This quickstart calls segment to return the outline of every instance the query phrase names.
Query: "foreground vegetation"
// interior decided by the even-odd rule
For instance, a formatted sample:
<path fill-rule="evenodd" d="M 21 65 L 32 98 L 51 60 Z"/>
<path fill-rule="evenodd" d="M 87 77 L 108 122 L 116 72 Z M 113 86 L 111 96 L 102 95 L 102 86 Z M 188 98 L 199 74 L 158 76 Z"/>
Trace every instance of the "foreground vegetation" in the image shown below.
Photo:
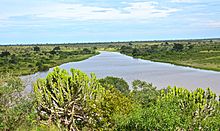
<path fill-rule="evenodd" d="M 0 46 L 0 73 L 4 73 L 9 72 L 15 75 L 21 75 L 32 74 L 38 71 L 47 71 L 49 68 L 54 67 L 60 65 L 64 63 L 78 61 L 86 59 L 99 53 L 92 48 L 87 48 L 74 46 L 68 45 L 70 46 L 59 45 L 61 46 L 49 45 L 40 45 L 38 46 Z"/>
<path fill-rule="evenodd" d="M 66 70 L 55 68 L 46 78 L 38 80 L 34 86 L 34 95 L 20 97 L 22 86 L 18 78 L 11 77 L 9 81 L 3 77 L 1 77 L 0 89 L 0 130 L 84 130 L 220 130 L 220 103 L 217 96 L 210 89 L 204 90 L 199 88 L 192 92 L 184 88 L 170 87 L 158 91 L 152 84 L 138 80 L 133 82 L 132 90 L 129 90 L 128 85 L 123 79 L 112 77 L 108 77 L 101 79 L 97 79 L 94 73 L 88 76 L 84 73 L 73 68 L 70 75 Z"/>

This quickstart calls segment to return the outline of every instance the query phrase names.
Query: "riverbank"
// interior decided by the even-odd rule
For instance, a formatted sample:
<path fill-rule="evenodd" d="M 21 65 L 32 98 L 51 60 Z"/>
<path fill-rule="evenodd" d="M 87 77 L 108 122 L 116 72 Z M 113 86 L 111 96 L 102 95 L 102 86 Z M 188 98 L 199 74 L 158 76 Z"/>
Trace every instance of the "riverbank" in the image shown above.
<path fill-rule="evenodd" d="M 174 43 L 164 44 L 164 43 L 156 45 L 141 45 L 122 46 L 120 50 L 117 50 L 120 52 L 126 55 L 133 56 L 131 57 L 158 62 L 168 63 L 180 66 L 192 67 L 192 68 L 208 70 L 216 71 L 220 71 L 220 43 L 218 42 L 212 43 L 214 42 L 209 42 L 201 44 L 195 43 Z"/>
<path fill-rule="evenodd" d="M 166 63 L 171 64 L 178 66 L 182 66 L 187 67 L 198 69 L 205 70 L 216 71 L 220 72 L 220 69 L 219 68 L 207 67 L 202 67 L 205 65 L 201 65 L 199 66 L 198 64 L 198 66 L 188 63 L 177 62 L 171 61 L 162 60 L 156 59 L 151 59 L 139 56 L 137 57 L 131 55 L 127 55 L 133 57 L 134 58 L 140 59 L 147 60 L 154 62 Z M 128 54 L 124 54 L 126 55 Z"/>
<path fill-rule="evenodd" d="M 48 64 L 47 63 L 47 67 L 42 71 L 45 71 L 49 70 L 49 68 L 55 67 L 60 65 L 63 64 L 70 62 L 73 62 L 82 61 L 94 56 L 99 54 L 98 52 L 94 54 L 78 55 L 74 55 L 65 59 L 62 59 L 56 60 L 56 63 Z M 33 74 L 42 70 L 37 69 L 33 71 L 27 69 L 27 72 L 24 72 L 24 71 L 18 74 L 23 75 L 28 75 Z"/>
<path fill-rule="evenodd" d="M 3 50 L 0 54 L 0 64 L 2 65 L 0 68 L 0 72 L 1 74 L 8 73 L 12 74 L 16 76 L 26 75 L 33 74 L 40 71 L 46 71 L 53 67 L 58 66 L 65 63 L 72 62 L 81 61 L 87 59 L 91 57 L 99 54 L 100 53 L 91 48 L 78 47 L 68 46 L 50 46 L 44 45 L 42 46 L 10 46 L 2 47 L 1 46 L 0 51 Z"/>

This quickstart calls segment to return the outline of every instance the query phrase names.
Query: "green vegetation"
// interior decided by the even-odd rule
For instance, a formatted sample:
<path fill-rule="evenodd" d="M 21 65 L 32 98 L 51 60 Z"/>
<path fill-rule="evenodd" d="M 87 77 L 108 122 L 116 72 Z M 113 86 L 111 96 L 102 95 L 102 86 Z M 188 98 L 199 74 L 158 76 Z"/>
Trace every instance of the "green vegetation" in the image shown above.
<path fill-rule="evenodd" d="M 0 130 L 219 130 L 220 124 L 220 101 L 217 100 L 217 96 L 208 88 L 206 91 L 199 88 L 192 92 L 188 91 L 187 89 L 174 87 L 174 88 L 169 87 L 158 91 L 153 85 L 143 81 L 137 80 L 132 83 L 132 90 L 129 90 L 124 80 L 120 78 L 108 77 L 98 80 L 94 74 L 88 75 L 76 69 L 71 69 L 71 75 L 65 70 L 55 68 L 53 72 L 49 73 L 47 77 L 43 79 L 39 79 L 34 86 L 34 95 L 26 97 L 24 96 L 17 99 L 15 94 L 20 94 L 20 90 L 17 89 L 23 87 L 16 78 L 11 77 L 11 81 L 4 80 L 4 78 L 1 79 L 0 92 L 1 107 L 0 116 Z"/>
<path fill-rule="evenodd" d="M 23 91 L 25 87 L 17 76 L 46 70 L 50 67 L 54 67 L 63 63 L 82 60 L 97 54 L 97 50 L 118 51 L 124 54 L 139 58 L 176 64 L 193 67 L 220 71 L 220 43 L 217 38 L 216 40 L 202 40 L 170 41 L 132 42 L 100 43 L 53 45 L 0 46 L 0 130 L 36 130 L 40 131 L 53 130 L 121 130 L 125 131 L 130 130 L 220 130 L 220 98 L 213 92 L 209 88 L 206 90 L 199 88 L 191 92 L 184 88 L 170 87 L 159 90 L 150 83 L 138 80 L 133 81 L 131 88 L 123 79 L 109 76 L 98 80 L 94 74 L 88 75 L 76 69 L 71 69 L 71 73 L 56 67 L 46 78 L 40 79 L 34 84 L 34 92 L 26 95 Z"/>
<path fill-rule="evenodd" d="M 78 61 L 86 59 L 99 53 L 92 48 L 87 48 L 71 45 L 62 45 L 58 46 L 50 45 L 40 45 L 38 46 L 0 46 L 0 73 L 4 73 L 9 72 L 15 75 L 21 75 L 32 74 L 38 71 L 47 71 L 49 68 L 54 67 L 60 65 L 64 63 Z"/>
<path fill-rule="evenodd" d="M 23 96 L 25 95 L 21 93 L 24 89 L 24 87 L 21 82 L 20 79 L 10 74 L 3 74 L 5 75 L 0 74 L 0 130 L 15 130 L 22 126 L 27 127 L 32 126 L 32 125 L 35 120 L 35 113 L 33 112 L 34 98 L 30 95 L 29 95 Z"/>
<path fill-rule="evenodd" d="M 155 61 L 160 62 L 170 63 L 178 65 L 188 66 L 196 68 L 211 70 L 220 71 L 220 43 L 218 40 L 214 41 L 214 40 L 193 41 L 187 40 L 189 41 L 179 41 L 163 42 L 152 45 L 148 44 L 137 44 L 129 45 L 129 44 L 122 46 L 119 50 L 121 53 L 132 56 L 136 58 L 138 58 Z"/>
<path fill-rule="evenodd" d="M 59 129 L 78 130 L 92 130 L 90 129 L 104 130 L 111 129 L 115 126 L 113 117 L 115 113 L 126 114 L 131 110 L 126 106 L 130 106 L 131 101 L 116 90 L 110 86 L 108 90 L 102 87 L 96 78 L 94 74 L 91 74 L 91 77 L 89 77 L 84 73 L 78 70 L 72 69 L 71 72 L 73 74 L 69 75 L 66 70 L 60 70 L 59 68 L 55 68 L 54 72 L 49 74 L 46 79 L 39 80 L 34 87 L 34 91 L 36 95 L 37 103 L 37 109 L 40 119 L 49 125 L 54 123 Z"/>
<path fill-rule="evenodd" d="M 113 86 L 119 91 L 122 93 L 127 94 L 128 94 L 130 90 L 129 91 L 129 86 L 125 80 L 121 78 L 113 77 L 108 76 L 108 77 L 101 79 L 99 81 L 102 86 L 108 89 L 108 86 L 109 84 Z"/>

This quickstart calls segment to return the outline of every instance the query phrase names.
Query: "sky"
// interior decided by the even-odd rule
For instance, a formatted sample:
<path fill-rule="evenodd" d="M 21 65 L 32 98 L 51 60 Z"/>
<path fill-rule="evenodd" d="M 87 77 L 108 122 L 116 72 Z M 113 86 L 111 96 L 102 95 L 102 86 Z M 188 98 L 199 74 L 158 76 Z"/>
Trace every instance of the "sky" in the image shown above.
<path fill-rule="evenodd" d="M 43 43 L 94 42 L 117 41 L 162 40 L 186 39 L 209 38 L 220 38 L 220 0 L 0 0 L 0 44 L 14 44 Z"/>

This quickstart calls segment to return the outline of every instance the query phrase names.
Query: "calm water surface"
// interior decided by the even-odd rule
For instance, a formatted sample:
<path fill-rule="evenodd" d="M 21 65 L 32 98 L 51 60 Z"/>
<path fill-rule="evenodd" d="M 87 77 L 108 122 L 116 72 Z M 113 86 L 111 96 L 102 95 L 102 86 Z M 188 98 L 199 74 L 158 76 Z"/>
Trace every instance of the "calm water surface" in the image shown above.
<path fill-rule="evenodd" d="M 197 88 L 205 88 L 209 87 L 218 94 L 220 94 L 220 72 L 201 70 L 187 67 L 177 66 L 170 64 L 154 62 L 139 59 L 135 59 L 131 57 L 119 53 L 113 52 L 101 52 L 101 54 L 95 56 L 83 61 L 77 62 L 72 62 L 60 65 L 59 67 L 68 70 L 71 68 L 76 68 L 81 70 L 89 74 L 93 71 L 99 79 L 108 76 L 114 76 L 119 77 L 124 79 L 131 85 L 132 81 L 137 79 L 146 81 L 152 83 L 159 88 L 164 88 L 168 86 L 173 86 L 184 87 L 193 90 Z M 45 72 L 39 72 L 35 74 L 31 75 L 23 76 L 21 78 L 25 83 L 27 87 L 25 91 L 30 92 L 32 89 L 32 83 L 36 81 L 36 79 L 45 77 L 47 74 L 53 70 L 53 67 L 49 71 Z"/>

